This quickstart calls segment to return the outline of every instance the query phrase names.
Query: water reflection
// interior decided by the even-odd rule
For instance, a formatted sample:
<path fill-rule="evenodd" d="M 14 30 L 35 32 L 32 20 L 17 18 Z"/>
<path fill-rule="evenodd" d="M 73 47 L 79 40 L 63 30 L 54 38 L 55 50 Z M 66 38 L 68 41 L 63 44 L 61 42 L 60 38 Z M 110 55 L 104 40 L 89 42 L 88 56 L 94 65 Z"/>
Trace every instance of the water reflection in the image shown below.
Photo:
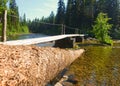
<path fill-rule="evenodd" d="M 41 34 L 31 33 L 32 34 L 28 34 L 16 35 L 10 36 L 9 35 L 8 40 L 14 40 L 27 39 L 34 38 L 47 37 L 48 35 Z M 34 44 L 37 46 L 54 46 L 55 43 L 53 42 L 46 42 L 46 43 Z"/>
<path fill-rule="evenodd" d="M 24 39 L 35 38 L 42 37 L 46 37 L 47 35 L 42 34 L 30 33 L 32 34 L 27 34 L 15 35 L 7 37 L 8 40 L 15 40 Z"/>
<path fill-rule="evenodd" d="M 120 52 L 119 54 L 120 48 L 115 48 L 108 46 L 84 46 L 83 48 L 87 49 L 86 50 L 86 51 L 83 56 L 78 59 L 70 66 L 70 71 L 69 69 L 68 73 L 74 73 L 76 77 L 79 81 L 78 85 L 76 86 L 120 86 Z"/>

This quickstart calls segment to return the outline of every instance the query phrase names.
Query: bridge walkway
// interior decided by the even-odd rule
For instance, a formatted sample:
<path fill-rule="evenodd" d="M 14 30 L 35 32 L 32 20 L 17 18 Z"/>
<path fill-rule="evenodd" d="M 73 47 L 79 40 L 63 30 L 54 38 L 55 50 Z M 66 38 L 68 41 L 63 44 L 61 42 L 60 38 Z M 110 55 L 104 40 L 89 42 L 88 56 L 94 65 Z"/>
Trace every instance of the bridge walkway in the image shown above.
<path fill-rule="evenodd" d="M 83 37 L 86 35 L 82 34 L 64 34 L 66 35 L 62 35 L 50 36 L 46 37 L 34 38 L 27 39 L 19 40 L 15 40 L 3 42 L 0 42 L 0 44 L 9 45 L 30 45 L 34 44 L 43 43 L 47 42 L 54 41 L 66 38 L 71 37 L 75 37 L 80 36 L 78 37 Z"/>

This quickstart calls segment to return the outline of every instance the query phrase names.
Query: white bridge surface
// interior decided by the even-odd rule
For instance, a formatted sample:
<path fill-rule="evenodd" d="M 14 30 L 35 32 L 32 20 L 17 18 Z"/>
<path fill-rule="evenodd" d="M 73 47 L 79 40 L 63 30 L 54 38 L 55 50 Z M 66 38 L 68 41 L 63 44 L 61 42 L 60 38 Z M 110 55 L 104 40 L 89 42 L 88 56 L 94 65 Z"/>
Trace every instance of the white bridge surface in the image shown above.
<path fill-rule="evenodd" d="M 17 40 L 8 41 L 4 42 L 0 42 L 0 44 L 9 45 L 30 45 L 35 44 L 48 42 L 57 40 L 69 37 L 76 37 L 77 36 L 84 37 L 84 34 L 64 34 L 66 35 L 62 35 L 50 36 L 46 37 L 34 38 L 27 39 Z"/>

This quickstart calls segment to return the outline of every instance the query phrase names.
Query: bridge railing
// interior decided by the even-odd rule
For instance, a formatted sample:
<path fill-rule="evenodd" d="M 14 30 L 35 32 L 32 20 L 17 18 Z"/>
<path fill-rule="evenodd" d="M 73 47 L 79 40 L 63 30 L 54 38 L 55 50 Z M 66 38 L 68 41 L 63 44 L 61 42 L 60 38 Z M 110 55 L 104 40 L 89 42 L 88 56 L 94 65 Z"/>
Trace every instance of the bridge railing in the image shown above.
<path fill-rule="evenodd" d="M 78 28 L 74 28 L 69 26 L 67 26 L 63 24 L 48 23 L 44 22 L 40 22 L 36 25 L 35 23 L 35 27 L 32 28 L 33 31 L 31 32 L 40 33 L 41 33 L 49 35 L 54 35 L 69 34 L 80 34 L 80 30 Z M 7 10 L 6 10 L 4 15 L 4 19 L 2 33 L 2 40 L 4 43 L 7 39 L 6 38 L 7 22 Z M 17 17 L 13 15 L 8 15 L 16 18 L 17 18 Z"/>
<path fill-rule="evenodd" d="M 50 23 L 40 22 L 41 26 L 40 24 L 40 28 L 38 32 L 41 33 L 43 33 L 49 35 L 55 35 L 68 34 L 80 34 L 80 29 L 71 27 L 63 24 L 54 24 Z"/>

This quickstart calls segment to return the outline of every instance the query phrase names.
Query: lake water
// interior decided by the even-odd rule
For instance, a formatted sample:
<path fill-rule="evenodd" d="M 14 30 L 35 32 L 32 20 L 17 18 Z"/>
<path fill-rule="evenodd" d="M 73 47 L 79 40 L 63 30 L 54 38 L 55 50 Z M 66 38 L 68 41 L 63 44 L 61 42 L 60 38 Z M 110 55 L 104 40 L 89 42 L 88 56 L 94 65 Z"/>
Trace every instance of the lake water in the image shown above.
<path fill-rule="evenodd" d="M 78 82 L 77 86 L 120 86 L 120 48 L 119 44 L 116 45 L 112 47 L 110 46 L 97 46 L 93 45 L 83 46 L 83 44 L 81 48 L 83 48 L 87 51 L 83 54 L 83 56 L 78 59 L 71 65 L 69 70 L 68 73 L 68 74 L 72 74 L 75 75 L 75 76 L 78 81 Z"/>
<path fill-rule="evenodd" d="M 80 44 L 80 47 L 85 49 L 86 50 L 84 54 L 74 62 L 72 64 L 70 67 L 69 72 L 68 70 L 67 74 L 71 74 L 75 76 L 78 81 L 78 84 L 74 86 L 120 86 L 120 44 L 115 44 L 113 47 L 109 46 L 103 46 L 90 44 L 86 45 L 87 44 L 82 44 L 82 47 Z M 9 40 L 18 39 L 25 39 L 29 38 L 44 37 L 48 35 L 38 34 L 28 34 L 26 35 L 17 36 L 10 38 L 9 39 Z M 38 46 L 53 46 L 53 43 L 45 43 L 37 45 Z"/>
<path fill-rule="evenodd" d="M 42 37 L 46 37 L 48 35 L 40 34 L 36 34 L 32 33 L 30 34 L 26 34 L 18 35 L 10 36 L 9 35 L 8 40 L 13 40 L 24 39 L 35 38 Z"/>
<path fill-rule="evenodd" d="M 9 37 L 8 36 L 8 40 L 16 40 L 25 39 L 34 38 L 47 37 L 49 35 L 40 34 L 36 34 L 33 33 L 29 34 L 17 35 Z M 46 42 L 48 43 L 44 43 L 36 44 L 36 46 L 54 46 L 54 42 Z"/>

